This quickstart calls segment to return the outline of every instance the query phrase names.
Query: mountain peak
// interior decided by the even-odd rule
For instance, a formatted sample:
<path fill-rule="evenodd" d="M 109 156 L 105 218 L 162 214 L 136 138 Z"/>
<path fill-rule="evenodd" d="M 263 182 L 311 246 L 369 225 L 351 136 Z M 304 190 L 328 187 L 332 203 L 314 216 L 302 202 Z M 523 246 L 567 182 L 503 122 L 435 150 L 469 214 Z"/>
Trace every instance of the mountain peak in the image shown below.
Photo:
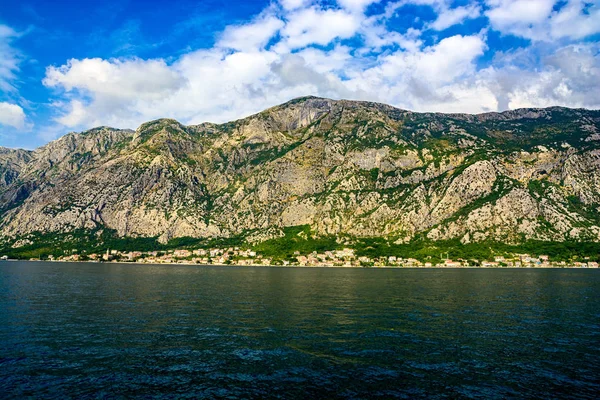
<path fill-rule="evenodd" d="M 167 126 L 171 126 L 179 128 L 183 128 L 185 126 L 178 121 L 174 119 L 168 118 L 161 118 L 154 120 L 143 123 L 136 129 L 136 132 L 146 131 L 150 129 L 162 128 Z"/>
<path fill-rule="evenodd" d="M 133 139 L 133 143 L 137 143 L 145 141 L 155 136 L 160 135 L 169 137 L 175 135 L 187 134 L 187 127 L 174 119 L 166 118 L 162 118 L 141 124 L 136 130 Z"/>

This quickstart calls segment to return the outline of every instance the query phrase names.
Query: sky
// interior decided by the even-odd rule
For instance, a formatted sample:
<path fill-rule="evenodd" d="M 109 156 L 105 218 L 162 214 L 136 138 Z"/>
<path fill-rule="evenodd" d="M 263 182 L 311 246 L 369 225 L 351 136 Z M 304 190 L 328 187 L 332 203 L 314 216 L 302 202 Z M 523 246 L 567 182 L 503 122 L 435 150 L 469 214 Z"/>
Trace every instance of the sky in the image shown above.
<path fill-rule="evenodd" d="M 224 122 L 244 117 L 297 97 L 311 95 L 331 98 L 376 101 L 415 111 L 458 112 L 477 113 L 527 107 L 567 106 L 600 109 L 600 0 L 339 0 L 207 1 L 107 0 L 99 2 L 55 0 L 2 0 L 0 8 L 0 146 L 33 149 L 72 131 L 81 131 L 98 126 L 135 129 L 145 121 L 166 117 L 185 123 Z"/>

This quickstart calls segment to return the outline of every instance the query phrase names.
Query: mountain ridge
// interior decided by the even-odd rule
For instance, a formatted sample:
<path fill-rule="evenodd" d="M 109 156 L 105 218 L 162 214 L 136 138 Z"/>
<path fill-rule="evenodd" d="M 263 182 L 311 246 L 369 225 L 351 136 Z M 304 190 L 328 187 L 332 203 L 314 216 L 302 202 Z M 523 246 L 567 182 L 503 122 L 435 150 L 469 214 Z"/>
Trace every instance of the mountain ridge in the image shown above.
<path fill-rule="evenodd" d="M 507 242 L 530 240 L 600 240 L 600 111 L 559 107 L 511 110 L 500 113 L 464 114 L 417 113 L 378 103 L 308 97 L 298 98 L 241 119 L 221 124 L 205 123 L 187 126 L 167 118 L 146 122 L 134 130 L 99 127 L 79 133 L 70 133 L 35 150 L 0 150 L 0 206 L 0 234 L 10 246 L 30 234 L 104 229 L 113 230 L 121 237 L 157 237 L 163 242 L 182 237 L 207 238 L 242 236 L 253 243 L 282 235 L 285 227 L 308 225 L 315 235 L 359 237 L 385 237 L 402 244 L 423 236 L 430 240 L 458 239 L 465 243 L 491 239 Z"/>
<path fill-rule="evenodd" d="M 168 117 L 163 117 L 148 121 L 143 123 L 135 129 L 129 128 L 116 128 L 103 125 L 95 127 L 79 132 L 72 131 L 39 147 L 32 150 L 21 148 L 16 148 L 0 146 L 0 152 L 7 151 L 16 151 L 33 152 L 61 139 L 66 136 L 71 135 L 85 135 L 89 133 L 105 129 L 116 131 L 128 131 L 135 132 L 145 125 L 156 123 L 162 121 L 173 121 L 180 125 L 188 127 L 215 127 L 222 126 L 234 123 L 258 116 L 268 111 L 306 100 L 323 100 L 337 102 L 345 102 L 360 103 L 383 106 L 393 108 L 399 111 L 416 114 L 450 116 L 465 116 L 478 117 L 482 118 L 486 116 L 502 116 L 510 114 L 518 114 L 522 112 L 535 112 L 557 110 L 582 111 L 585 112 L 600 112 L 600 109 L 592 109 L 561 106 L 535 107 L 523 107 L 501 111 L 492 111 L 480 113 L 449 113 L 430 111 L 421 112 L 398 108 L 384 103 L 359 100 L 336 100 L 315 96 L 302 96 L 290 100 L 284 103 L 270 107 L 264 110 L 245 117 L 222 123 L 216 123 L 207 121 L 196 124 L 185 125 L 176 119 Z"/>

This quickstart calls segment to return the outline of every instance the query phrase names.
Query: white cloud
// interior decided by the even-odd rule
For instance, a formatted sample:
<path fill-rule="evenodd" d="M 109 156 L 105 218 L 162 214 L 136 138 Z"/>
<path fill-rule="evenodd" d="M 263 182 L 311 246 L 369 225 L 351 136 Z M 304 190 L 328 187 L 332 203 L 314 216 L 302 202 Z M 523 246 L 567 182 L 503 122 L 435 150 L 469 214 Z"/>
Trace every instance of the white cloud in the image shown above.
<path fill-rule="evenodd" d="M 263 48 L 274 35 L 284 26 L 284 22 L 273 16 L 265 16 L 249 24 L 227 27 L 218 45 L 236 50 L 257 50 Z"/>
<path fill-rule="evenodd" d="M 472 79 L 475 73 L 475 60 L 482 54 L 486 47 L 484 40 L 479 36 L 465 36 L 458 35 L 441 40 L 437 44 L 416 52 L 406 51 L 400 51 L 380 57 L 380 64 L 354 74 L 347 85 L 366 93 L 378 93 L 375 99 L 402 107 L 423 111 L 453 111 L 457 108 L 463 107 L 463 111 L 476 112 L 486 109 L 491 105 L 472 102 L 468 103 L 460 101 L 456 96 L 456 85 L 461 82 L 463 87 Z M 470 97 L 466 93 L 469 89 L 462 87 L 463 99 Z"/>
<path fill-rule="evenodd" d="M 177 73 L 167 66 L 163 60 L 149 60 L 133 59 L 125 61 L 117 60 L 105 60 L 97 58 L 80 60 L 72 59 L 65 65 L 57 68 L 52 66 L 47 68 L 46 75 L 43 82 L 46 86 L 52 87 L 61 86 L 67 91 L 75 89 L 86 90 L 93 93 L 112 98 L 120 98 L 127 99 L 131 98 L 156 99 L 180 88 L 185 82 Z"/>
<path fill-rule="evenodd" d="M 271 71 L 275 76 L 275 80 L 267 86 L 271 91 L 275 92 L 279 90 L 291 90 L 291 92 L 297 91 L 307 93 L 315 93 L 322 97 L 345 98 L 350 98 L 361 97 L 357 91 L 351 89 L 341 81 L 337 75 L 325 72 L 319 72 L 312 68 L 307 63 L 305 59 L 299 55 L 293 54 L 286 56 L 279 62 L 272 64 Z"/>
<path fill-rule="evenodd" d="M 171 95 L 186 84 L 186 80 L 178 72 L 167 66 L 163 60 L 143 60 L 139 59 L 123 60 L 106 60 L 96 58 L 79 60 L 73 59 L 61 67 L 48 67 L 43 82 L 47 87 L 62 88 L 67 92 L 67 97 L 75 97 L 69 104 L 68 109 L 57 121 L 69 127 L 74 127 L 84 123 L 90 123 L 98 124 L 102 120 L 89 116 L 98 115 L 107 115 L 125 117 L 129 112 L 126 108 L 142 104 L 154 104 Z M 59 107 L 65 103 L 58 103 Z"/>
<path fill-rule="evenodd" d="M 325 51 L 314 48 L 306 48 L 297 53 L 304 61 L 306 65 L 313 69 L 319 73 L 328 73 L 330 72 L 343 73 L 348 64 L 354 61 L 350 47 L 338 45 L 329 51 Z"/>
<path fill-rule="evenodd" d="M 596 44 L 588 44 L 584 45 L 570 45 L 559 49 L 554 53 L 544 57 L 541 71 L 517 71 L 520 78 L 514 83 L 508 96 L 510 100 L 508 106 L 512 108 L 536 106 L 535 107 L 558 105 L 574 107 L 600 108 L 600 47 Z"/>
<path fill-rule="evenodd" d="M 307 5 L 311 3 L 311 1 L 309 0 L 280 0 L 280 3 L 285 10 L 290 11 L 294 10 Z"/>
<path fill-rule="evenodd" d="M 564 4 L 555 0 L 487 0 L 487 4 L 490 8 L 485 14 L 489 19 L 492 27 L 502 32 L 538 41 L 550 41 L 563 38 L 580 39 L 600 32 L 600 1 L 596 0 L 591 1 L 569 0 Z M 557 10 L 553 10 L 556 5 L 561 7 Z"/>
<path fill-rule="evenodd" d="M 428 26 L 432 29 L 440 31 L 461 23 L 468 19 L 473 19 L 478 17 L 481 12 L 481 8 L 476 4 L 471 4 L 467 6 L 461 6 L 453 9 L 444 7 L 438 10 L 438 18 Z"/>
<path fill-rule="evenodd" d="M 26 118 L 25 114 L 23 110 L 20 106 L 6 102 L 0 102 L 0 125 L 11 126 L 15 128 L 21 129 L 25 128 L 26 124 Z"/>
<path fill-rule="evenodd" d="M 68 109 L 67 113 L 57 118 L 56 117 L 56 121 L 61 124 L 68 127 L 73 127 L 78 126 L 82 124 L 91 122 L 87 119 L 91 116 L 91 113 L 82 101 L 78 100 L 73 100 L 66 104 L 62 103 L 54 105 L 57 106 L 64 107 Z M 102 125 L 99 123 L 93 123 L 96 125 Z"/>
<path fill-rule="evenodd" d="M 351 11 L 356 12 L 362 12 L 371 4 L 379 2 L 381 0 L 337 0 L 338 4 L 344 8 Z"/>
<path fill-rule="evenodd" d="M 380 14 L 375 14 L 364 18 L 361 22 L 359 33 L 365 43 L 365 47 L 358 50 L 358 54 L 373 51 L 380 52 L 382 48 L 397 45 L 407 50 L 416 51 L 424 44 L 420 38 L 422 32 L 418 29 L 409 26 L 404 32 L 392 30 L 387 27 L 389 19 L 395 17 L 395 10 L 400 6 L 399 3 L 388 3 L 385 8 L 384 12 Z"/>
<path fill-rule="evenodd" d="M 532 24 L 538 24 L 544 21 L 550 16 L 555 0 L 488 0 L 487 3 L 490 8 L 486 13 L 491 22 L 494 27 L 500 30 L 507 29 L 525 33 L 530 30 Z"/>
<path fill-rule="evenodd" d="M 281 31 L 282 41 L 274 48 L 279 52 L 286 52 L 290 50 L 301 48 L 311 44 L 326 45 L 336 38 L 349 38 L 355 35 L 360 26 L 361 18 L 355 14 L 341 10 L 329 9 L 323 10 L 316 7 L 299 10 L 288 14 L 285 26 Z"/>
<path fill-rule="evenodd" d="M 474 70 L 474 59 L 482 54 L 486 46 L 482 38 L 478 36 L 466 36 L 456 35 L 442 40 L 437 44 L 415 53 L 405 52 L 399 52 L 386 57 L 383 65 L 377 68 L 377 73 L 395 80 L 400 79 L 408 72 L 411 77 L 422 80 L 427 83 L 448 83 L 465 74 Z"/>
<path fill-rule="evenodd" d="M 583 38 L 600 32 L 600 1 L 597 0 L 593 2 L 577 0 L 572 0 L 559 11 L 553 14 L 550 23 L 551 36 L 554 38 L 568 37 L 574 39 Z"/>

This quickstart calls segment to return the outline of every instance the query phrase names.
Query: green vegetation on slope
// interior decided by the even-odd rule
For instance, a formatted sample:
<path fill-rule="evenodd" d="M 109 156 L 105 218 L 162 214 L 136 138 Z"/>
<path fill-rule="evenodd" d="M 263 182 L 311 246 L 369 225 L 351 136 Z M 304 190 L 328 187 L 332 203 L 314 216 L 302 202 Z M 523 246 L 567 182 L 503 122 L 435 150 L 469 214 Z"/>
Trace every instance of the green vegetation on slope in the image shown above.
<path fill-rule="evenodd" d="M 458 240 L 435 241 L 423 240 L 415 240 L 406 244 L 396 244 L 383 238 L 372 238 L 368 239 L 357 239 L 354 245 L 358 256 L 378 257 L 385 256 L 393 256 L 405 258 L 414 258 L 422 261 L 439 262 L 444 256 L 455 260 L 460 259 L 473 261 L 492 260 L 496 256 L 508 256 L 516 254 L 547 255 L 554 261 L 568 261 L 589 257 L 593 260 L 600 260 L 600 243 L 592 242 L 556 242 L 529 240 L 519 244 L 508 244 L 492 241 L 487 241 L 475 243 L 463 244 Z"/>
<path fill-rule="evenodd" d="M 238 246 L 242 248 L 251 248 L 260 254 L 276 262 L 284 260 L 295 260 L 298 255 L 307 255 L 313 252 L 321 253 L 340 249 L 345 247 L 354 249 L 357 255 L 373 258 L 393 256 L 401 258 L 413 258 L 423 262 L 439 263 L 443 258 L 468 260 L 475 265 L 484 260 L 492 260 L 496 256 L 511 256 L 516 254 L 547 255 L 554 261 L 566 261 L 581 260 L 587 257 L 594 261 L 600 261 L 600 243 L 590 242 L 551 242 L 530 240 L 519 244 L 508 244 L 492 241 L 464 244 L 458 240 L 432 241 L 422 238 L 403 244 L 397 244 L 386 238 L 319 237 L 315 236 L 308 225 L 283 228 L 284 236 L 267 240 L 253 246 L 249 245 L 242 237 L 211 239 L 202 239 L 185 237 L 173 239 L 167 243 L 159 243 L 157 238 L 143 238 L 119 237 L 112 230 L 94 231 L 78 230 L 68 234 L 33 234 L 28 237 L 30 244 L 14 248 L 6 243 L 0 247 L 0 254 L 17 259 L 44 259 L 51 255 L 57 257 L 74 253 L 81 254 L 104 253 L 107 249 L 122 251 L 162 251 L 178 249 L 220 248 Z"/>
<path fill-rule="evenodd" d="M 295 259 L 295 252 L 305 255 L 314 251 L 319 252 L 334 250 L 341 247 L 336 241 L 335 237 L 314 237 L 308 224 L 300 226 L 288 227 L 284 228 L 284 236 L 268 240 L 254 246 L 254 250 L 265 256 L 278 260 L 286 260 Z"/>
<path fill-rule="evenodd" d="M 241 238 L 213 238 L 205 239 L 185 237 L 175 238 L 167 243 L 160 243 L 156 237 L 119 237 L 115 230 L 105 229 L 103 230 L 76 230 L 70 233 L 36 233 L 28 235 L 25 239 L 32 243 L 14 248 L 8 243 L 0 244 L 0 255 L 6 255 L 10 258 L 19 259 L 44 259 L 51 255 L 55 257 L 67 255 L 72 253 L 84 254 L 103 253 L 107 250 L 116 250 L 125 252 L 132 251 L 161 251 L 177 249 L 193 249 L 219 247 L 240 246 L 245 245 Z"/>

